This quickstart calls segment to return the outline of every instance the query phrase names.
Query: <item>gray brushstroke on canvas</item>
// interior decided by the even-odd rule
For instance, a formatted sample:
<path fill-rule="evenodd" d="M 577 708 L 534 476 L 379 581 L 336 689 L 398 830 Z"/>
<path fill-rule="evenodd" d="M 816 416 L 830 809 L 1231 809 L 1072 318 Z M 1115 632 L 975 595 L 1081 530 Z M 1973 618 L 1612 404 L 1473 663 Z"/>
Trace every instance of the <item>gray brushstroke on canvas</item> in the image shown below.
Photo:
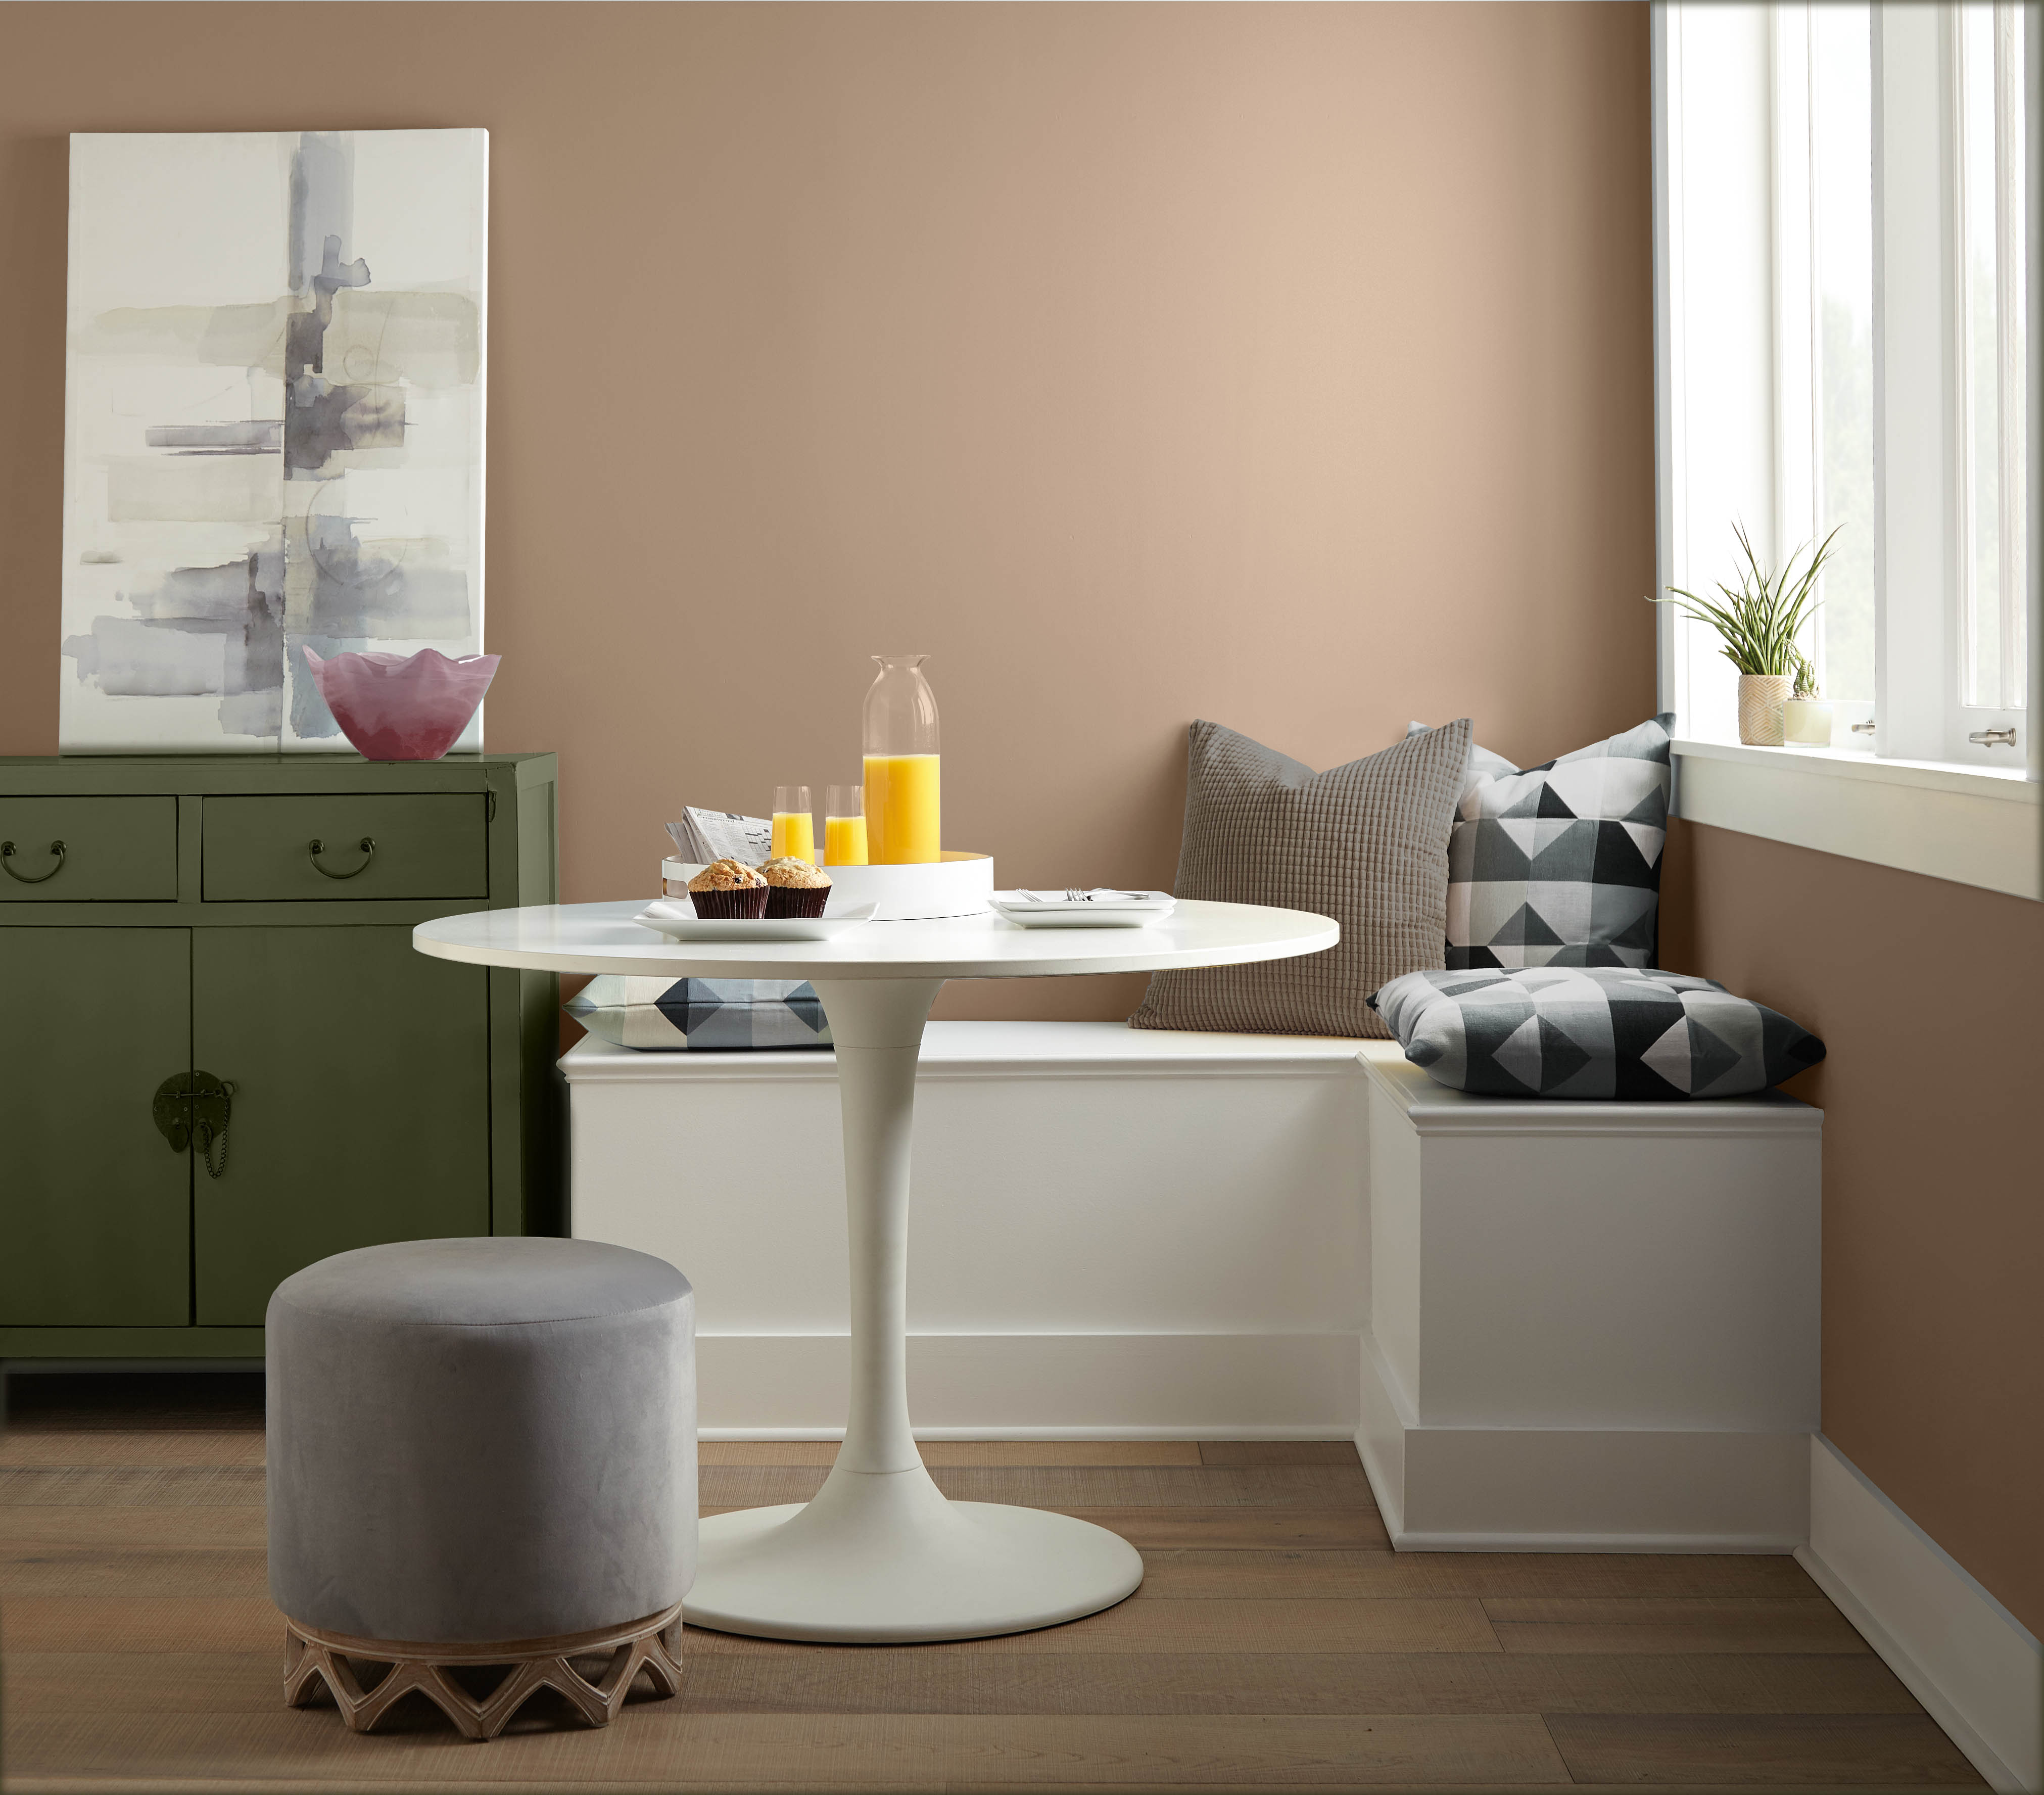
<path fill-rule="evenodd" d="M 341 133 L 302 133 L 292 160 L 290 277 L 294 294 L 312 306 L 296 311 L 289 321 L 285 369 L 288 394 L 283 444 L 286 480 L 323 477 L 332 454 L 355 446 L 358 434 L 364 448 L 402 446 L 402 395 L 337 384 L 328 376 L 325 340 L 337 292 L 368 286 L 372 277 L 366 259 L 348 256 L 352 228 L 353 162 L 351 142 Z"/>
<path fill-rule="evenodd" d="M 367 286 L 372 277 L 365 258 L 345 260 L 340 237 L 329 235 L 323 247 L 321 270 L 310 280 L 314 301 L 313 309 L 295 311 L 287 318 L 285 366 L 288 389 L 294 406 L 303 406 L 328 387 L 325 371 L 325 333 L 332 320 L 334 294 L 341 290 Z M 290 414 L 287 411 L 287 455 Z"/>
<path fill-rule="evenodd" d="M 66 638 L 63 652 L 75 660 L 80 682 L 90 681 L 110 695 L 124 697 L 205 696 L 221 694 L 225 682 L 225 625 L 194 620 L 148 621 L 102 615 L 94 620 L 90 633 Z"/>
<path fill-rule="evenodd" d="M 474 384 L 481 369 L 480 311 L 473 297 L 459 293 L 371 289 L 341 285 L 334 290 L 320 359 L 334 363 L 331 373 L 348 381 L 387 383 L 402 379 L 416 386 L 442 389 Z M 151 361 L 180 360 L 283 375 L 287 321 L 301 309 L 296 298 L 283 297 L 266 304 L 116 309 L 102 313 L 74 330 L 73 347 L 80 352 Z"/>
<path fill-rule="evenodd" d="M 186 453 L 200 452 L 248 454 L 277 453 L 282 449 L 284 424 L 281 419 L 198 424 L 174 424 L 146 426 L 144 435 L 146 446 Z"/>
<path fill-rule="evenodd" d="M 326 246 L 331 238 L 336 249 L 353 237 L 353 152 L 348 133 L 306 132 L 302 133 L 292 157 L 290 189 L 289 283 L 293 293 L 302 299 L 313 297 L 313 280 L 327 264 Z"/>
<path fill-rule="evenodd" d="M 405 402 L 402 390 L 396 387 L 329 385 L 317 377 L 302 378 L 283 434 L 286 479 L 323 469 L 334 452 L 354 449 L 402 448 L 405 439 Z"/>
<path fill-rule="evenodd" d="M 473 386 L 480 373 L 482 349 L 479 309 L 473 298 L 460 293 L 354 288 L 336 290 L 324 344 L 328 375 L 351 382 L 391 384 L 401 380 L 411 386 L 436 390 Z"/>
<path fill-rule="evenodd" d="M 367 636 L 346 637 L 305 634 L 294 631 L 290 642 L 285 671 L 288 680 L 288 710 L 292 729 L 298 736 L 307 739 L 331 739 L 341 734 L 305 662 L 302 651 L 309 647 L 327 659 L 341 652 L 362 652 L 373 645 Z"/>
<path fill-rule="evenodd" d="M 286 525 L 286 563 L 294 601 L 290 609 L 294 640 L 305 633 L 333 636 L 425 640 L 459 639 L 470 632 L 472 615 L 466 571 L 443 565 L 447 546 L 436 540 L 362 539 L 355 528 L 363 520 L 317 513 Z"/>
<path fill-rule="evenodd" d="M 172 569 L 154 584 L 122 587 L 116 595 L 134 608 L 136 616 L 148 621 L 185 618 L 223 621 L 245 618 L 252 599 L 281 622 L 283 602 L 284 554 L 281 532 L 248 554 L 221 564 Z"/>
<path fill-rule="evenodd" d="M 224 734 L 275 739 L 280 736 L 282 713 L 282 693 L 276 691 L 251 692 L 223 696 L 219 708 L 220 725 Z"/>
<path fill-rule="evenodd" d="M 67 638 L 63 652 L 75 659 L 80 681 L 89 680 L 110 697 L 275 695 L 282 687 L 282 636 L 277 620 L 257 609 L 243 620 L 185 617 L 150 620 L 103 616 L 94 620 L 90 633 Z"/>
<path fill-rule="evenodd" d="M 296 308 L 288 297 L 262 304 L 114 309 L 100 313 L 73 333 L 74 351 L 96 356 L 129 356 L 152 362 L 190 360 L 202 365 L 242 367 L 275 376 L 282 375 L 287 321 Z"/>
<path fill-rule="evenodd" d="M 235 562 L 172 570 L 156 585 L 119 594 L 137 613 L 133 618 L 103 616 L 94 620 L 90 633 L 66 639 L 63 652 L 75 661 L 78 678 L 113 697 L 219 696 L 221 727 L 230 735 L 274 735 L 281 722 L 284 665 L 282 537 L 279 536 Z"/>

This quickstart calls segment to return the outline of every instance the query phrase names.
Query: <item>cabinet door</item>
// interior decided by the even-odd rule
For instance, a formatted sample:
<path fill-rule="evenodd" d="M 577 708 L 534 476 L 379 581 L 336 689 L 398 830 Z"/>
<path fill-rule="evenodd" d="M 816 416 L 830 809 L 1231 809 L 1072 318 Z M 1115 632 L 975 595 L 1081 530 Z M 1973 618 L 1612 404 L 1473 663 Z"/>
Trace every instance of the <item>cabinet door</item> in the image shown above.
<path fill-rule="evenodd" d="M 412 948 L 409 925 L 212 928 L 194 931 L 193 1064 L 236 1085 L 223 1177 L 194 1168 L 197 1315 L 203 1324 L 259 1324 L 275 1286 L 293 1270 L 340 1251 L 397 1240 L 489 1232 L 488 973 L 421 955 Z"/>
<path fill-rule="evenodd" d="M 190 1155 L 174 1150 L 152 1120 L 153 1094 L 163 1081 L 190 1068 L 190 932 L 183 928 L 17 927 L 0 930 L 0 1325 L 188 1325 L 190 1319 Z"/>

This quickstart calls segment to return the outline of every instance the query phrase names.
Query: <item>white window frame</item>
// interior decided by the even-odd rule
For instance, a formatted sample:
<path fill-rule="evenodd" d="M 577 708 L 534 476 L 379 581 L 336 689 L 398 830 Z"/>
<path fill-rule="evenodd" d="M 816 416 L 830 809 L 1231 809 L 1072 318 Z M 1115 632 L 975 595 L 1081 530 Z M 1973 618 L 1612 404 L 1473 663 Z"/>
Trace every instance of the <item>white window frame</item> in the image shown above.
<path fill-rule="evenodd" d="M 1712 632 L 1663 607 L 1659 634 L 1662 706 L 1677 712 L 1677 809 L 1692 819 L 2033 898 L 2044 897 L 2044 809 L 2040 809 L 2039 556 L 2033 545 L 2027 570 L 2031 709 L 2012 714 L 2024 752 L 1973 746 L 1963 739 L 1984 720 L 1961 704 L 1962 399 L 1954 346 L 1962 267 L 1954 250 L 1954 17 L 1949 6 L 1876 6 L 1873 21 L 1876 687 L 1876 740 L 1849 731 L 1869 710 L 1842 704 L 1831 748 L 1747 749 L 1737 743 L 1735 680 Z M 1653 12 L 1659 584 L 1704 589 L 1728 571 L 1730 522 L 1741 520 L 1765 560 L 1812 538 L 1816 507 L 1807 117 L 1798 143 L 1794 101 L 1809 90 L 1804 7 L 1657 2 Z M 2038 8 L 2031 0 L 2025 21 L 2028 105 L 2029 543 L 2039 542 L 2038 124 Z"/>
<path fill-rule="evenodd" d="M 2024 725 L 2023 675 L 2003 658 L 1997 691 L 1977 697 L 1970 692 L 1978 598 L 1977 571 L 1965 546 L 1977 471 L 1974 464 L 1970 370 L 1973 275 L 1964 242 L 1965 209 L 1970 198 L 1956 105 L 1947 124 L 1953 216 L 1946 223 L 1954 313 L 1951 427 L 1955 482 L 1954 642 L 1954 676 L 1947 752 L 1961 761 L 1988 758 L 1992 751 L 1969 744 L 1971 733 Z M 2010 25 L 2023 9 L 2010 0 L 1996 0 L 1991 9 L 1995 90 L 1991 96 L 1973 96 L 1965 86 L 1958 6 L 1945 10 L 1948 92 L 1977 105 L 1984 97 L 1996 117 L 1997 160 L 1994 193 L 1997 339 L 1994 345 L 1999 415 L 2021 400 L 2015 367 L 2025 322 L 2016 315 L 2015 264 L 2023 249 L 2024 221 L 2010 203 L 2008 170 L 2001 164 L 2008 138 L 2021 125 L 2022 71 L 2013 67 Z M 2011 531 L 2002 530 L 1995 594 L 2002 640 L 2007 641 L 2025 598 Z M 2016 490 L 2012 434 L 2004 429 L 1999 433 L 1996 490 L 2005 495 Z"/>

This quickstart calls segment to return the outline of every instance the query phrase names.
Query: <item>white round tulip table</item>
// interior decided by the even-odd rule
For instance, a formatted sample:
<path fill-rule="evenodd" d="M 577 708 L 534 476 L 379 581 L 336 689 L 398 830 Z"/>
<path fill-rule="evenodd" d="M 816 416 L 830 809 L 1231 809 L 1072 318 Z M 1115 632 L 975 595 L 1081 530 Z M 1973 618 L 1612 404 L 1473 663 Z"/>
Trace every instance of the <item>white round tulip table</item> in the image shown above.
<path fill-rule="evenodd" d="M 1139 1554 L 1118 1535 L 1075 1518 L 1032 1509 L 947 1500 L 925 1471 L 911 1431 L 905 1369 L 907 1241 L 912 1107 L 920 1038 L 932 1005 L 946 979 L 1126 973 L 1224 966 L 1313 954 L 1335 945 L 1339 926 L 1325 916 L 1258 906 L 1183 901 L 1167 918 L 1143 928 L 1023 929 L 993 916 L 870 923 L 824 942 L 680 943 L 633 921 L 637 901 L 494 910 L 440 918 L 417 926 L 414 947 L 447 960 L 543 971 L 680 978 L 804 978 L 814 986 L 832 1031 L 840 1091 L 850 1255 L 851 1398 L 843 1443 L 824 1485 L 810 1503 L 730 1512 L 703 1521 L 698 1574 L 685 1610 L 691 1624 L 736 1633 L 790 1639 L 863 1643 L 957 1639 L 1020 1632 L 1072 1620 L 1113 1605 L 1134 1591 L 1143 1575 Z"/>

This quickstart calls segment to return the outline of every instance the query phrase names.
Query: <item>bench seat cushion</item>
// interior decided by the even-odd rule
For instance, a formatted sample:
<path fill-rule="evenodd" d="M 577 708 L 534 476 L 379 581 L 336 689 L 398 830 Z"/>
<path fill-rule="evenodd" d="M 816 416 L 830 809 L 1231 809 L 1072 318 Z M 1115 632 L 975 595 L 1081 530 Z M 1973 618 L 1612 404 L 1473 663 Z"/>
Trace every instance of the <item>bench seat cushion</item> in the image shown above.
<path fill-rule="evenodd" d="M 1744 1095 L 1763 1090 L 1822 1060 L 1824 1044 L 1791 1020 L 1704 978 L 1631 968 L 1546 967 L 1508 971 L 1416 971 L 1389 982 L 1370 999 L 1413 1062 L 1444 1086 L 1495 1096 L 1655 1101 Z"/>

